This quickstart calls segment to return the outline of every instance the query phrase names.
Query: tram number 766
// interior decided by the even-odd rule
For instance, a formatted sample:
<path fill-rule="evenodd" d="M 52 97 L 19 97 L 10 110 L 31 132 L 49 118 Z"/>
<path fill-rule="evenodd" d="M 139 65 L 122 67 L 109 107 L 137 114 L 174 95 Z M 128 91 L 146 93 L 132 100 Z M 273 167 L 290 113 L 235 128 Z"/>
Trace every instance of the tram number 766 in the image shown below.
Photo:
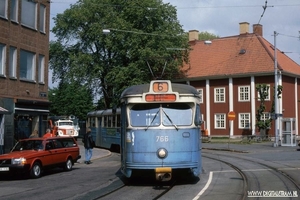
<path fill-rule="evenodd" d="M 169 138 L 168 140 L 168 136 L 156 136 L 156 142 L 168 142 Z"/>

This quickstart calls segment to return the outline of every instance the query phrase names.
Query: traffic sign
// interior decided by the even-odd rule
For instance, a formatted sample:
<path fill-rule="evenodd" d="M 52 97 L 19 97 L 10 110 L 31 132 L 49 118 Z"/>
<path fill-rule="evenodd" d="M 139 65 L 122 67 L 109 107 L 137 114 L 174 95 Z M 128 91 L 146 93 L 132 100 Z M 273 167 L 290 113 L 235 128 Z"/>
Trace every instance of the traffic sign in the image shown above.
<path fill-rule="evenodd" d="M 234 120 L 236 116 L 234 111 L 230 111 L 228 114 L 228 119 L 230 120 Z"/>

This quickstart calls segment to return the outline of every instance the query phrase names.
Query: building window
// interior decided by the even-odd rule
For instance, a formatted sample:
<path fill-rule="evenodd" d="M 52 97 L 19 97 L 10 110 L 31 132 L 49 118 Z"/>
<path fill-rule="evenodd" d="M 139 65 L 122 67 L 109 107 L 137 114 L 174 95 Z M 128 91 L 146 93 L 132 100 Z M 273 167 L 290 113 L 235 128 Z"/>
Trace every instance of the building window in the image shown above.
<path fill-rule="evenodd" d="M 215 97 L 214 101 L 217 102 L 225 102 L 225 88 L 215 88 L 214 91 L 215 92 L 214 99 Z"/>
<path fill-rule="evenodd" d="M 40 32 L 45 33 L 46 31 L 45 32 L 45 27 L 46 11 L 46 6 L 41 4 L 40 6 L 39 19 L 39 26 Z"/>
<path fill-rule="evenodd" d="M 238 87 L 239 95 L 239 99 L 237 100 L 242 101 L 250 101 L 250 87 L 248 86 L 240 86 Z"/>
<path fill-rule="evenodd" d="M 265 92 L 266 92 L 266 96 L 265 100 L 269 101 L 270 99 L 270 85 L 266 85 L 267 87 L 267 88 Z M 258 99 L 260 102 L 260 94 L 258 91 Z"/>
<path fill-rule="evenodd" d="M 11 21 L 19 22 L 18 21 L 18 0 L 11 0 L 10 9 L 10 17 Z"/>
<path fill-rule="evenodd" d="M 36 25 L 37 11 L 37 3 L 33 2 L 34 1 L 22 0 L 21 20 L 22 25 L 24 25 L 30 28 L 37 29 Z"/>
<path fill-rule="evenodd" d="M 20 79 L 31 80 L 35 81 L 34 80 L 35 74 L 35 55 L 34 53 L 23 50 L 20 50 Z"/>
<path fill-rule="evenodd" d="M 11 45 L 9 52 L 9 77 L 14 78 L 16 78 L 16 74 L 17 62 L 17 49 L 16 47 L 12 47 Z"/>
<path fill-rule="evenodd" d="M 266 121 L 271 119 L 271 113 L 267 112 L 266 112 L 262 113 L 262 114 L 260 118 L 260 120 L 264 122 L 265 124 Z M 268 128 L 270 128 L 269 126 Z"/>
<path fill-rule="evenodd" d="M 0 3 L 1 1 L 0 6 L 0 17 L 7 19 L 7 12 L 8 0 L 1 0 Z"/>
<path fill-rule="evenodd" d="M 264 112 L 263 114 L 262 112 L 261 119 L 263 121 L 265 121 L 270 119 L 271 118 L 271 114 L 268 112 Z"/>
<path fill-rule="evenodd" d="M 215 114 L 215 129 L 225 129 L 226 127 L 226 122 L 225 124 L 226 118 L 226 114 Z"/>
<path fill-rule="evenodd" d="M 44 79 L 45 63 L 45 56 L 43 55 L 39 55 L 39 59 L 38 72 L 38 82 L 41 83 L 45 83 Z"/>
<path fill-rule="evenodd" d="M 1 76 L 5 76 L 5 67 L 6 51 L 6 46 L 4 44 L 0 44 L 0 74 Z"/>
<path fill-rule="evenodd" d="M 264 122 L 265 124 L 267 120 L 268 122 L 271 118 L 271 113 L 267 112 L 266 112 L 262 113 L 262 114 L 260 118 L 260 120 Z M 269 129 L 271 128 L 269 127 L 268 127 Z"/>
<path fill-rule="evenodd" d="M 197 89 L 198 93 L 199 91 L 200 103 L 203 103 L 203 89 Z"/>
<path fill-rule="evenodd" d="M 239 116 L 239 128 L 242 129 L 250 129 L 250 113 L 240 113 Z"/>

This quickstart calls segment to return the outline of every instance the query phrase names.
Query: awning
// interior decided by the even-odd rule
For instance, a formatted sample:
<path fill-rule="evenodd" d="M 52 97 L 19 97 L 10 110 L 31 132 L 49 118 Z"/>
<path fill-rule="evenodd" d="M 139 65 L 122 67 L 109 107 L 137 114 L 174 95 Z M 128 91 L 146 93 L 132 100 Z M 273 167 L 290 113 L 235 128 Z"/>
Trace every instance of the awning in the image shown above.
<path fill-rule="evenodd" d="M 7 110 L 2 107 L 0 107 L 0 114 L 9 114 L 9 111 Z"/>
<path fill-rule="evenodd" d="M 49 114 L 50 111 L 49 110 L 50 102 L 46 100 L 46 101 L 27 100 L 25 99 L 17 99 L 17 101 L 15 104 L 15 108 L 16 114 L 24 113 Z"/>
<path fill-rule="evenodd" d="M 15 110 L 19 111 L 23 111 L 36 112 L 48 113 L 51 111 L 44 109 L 36 109 L 32 108 L 34 109 L 30 108 L 23 108 L 15 107 Z"/>

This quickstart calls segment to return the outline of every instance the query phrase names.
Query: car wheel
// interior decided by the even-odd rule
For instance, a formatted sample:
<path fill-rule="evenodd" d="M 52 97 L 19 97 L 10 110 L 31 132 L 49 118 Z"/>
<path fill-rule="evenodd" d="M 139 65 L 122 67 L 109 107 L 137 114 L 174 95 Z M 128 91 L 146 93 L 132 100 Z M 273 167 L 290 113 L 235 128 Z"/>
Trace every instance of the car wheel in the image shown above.
<path fill-rule="evenodd" d="M 64 170 L 65 169 L 67 171 L 71 171 L 72 169 L 73 164 L 71 159 L 69 158 L 68 158 L 65 164 Z"/>
<path fill-rule="evenodd" d="M 41 164 L 38 162 L 34 162 L 30 171 L 30 177 L 33 178 L 39 178 L 41 175 L 42 170 L 41 168 Z"/>

